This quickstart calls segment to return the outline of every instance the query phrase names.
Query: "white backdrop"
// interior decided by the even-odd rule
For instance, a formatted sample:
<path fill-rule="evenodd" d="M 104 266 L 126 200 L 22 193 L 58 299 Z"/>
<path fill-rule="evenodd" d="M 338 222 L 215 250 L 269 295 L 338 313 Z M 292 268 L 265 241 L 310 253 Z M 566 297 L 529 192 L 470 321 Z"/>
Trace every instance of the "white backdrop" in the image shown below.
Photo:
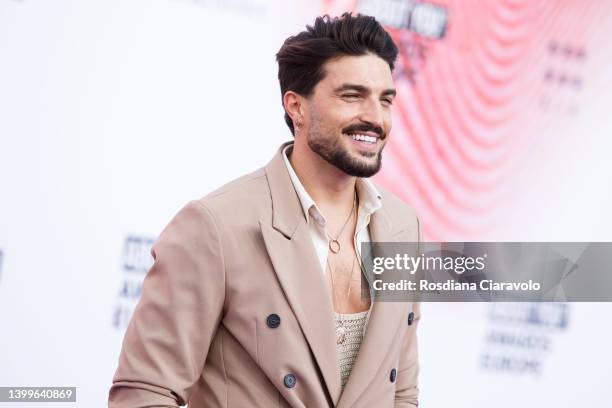
<path fill-rule="evenodd" d="M 77 407 L 104 406 L 117 362 L 123 331 L 139 294 L 139 285 L 150 262 L 148 251 L 152 241 L 179 208 L 229 180 L 267 163 L 280 143 L 291 138 L 283 119 L 274 56 L 284 38 L 304 28 L 324 7 L 315 1 L 113 0 L 0 0 L 0 386 L 77 386 Z M 612 331 L 609 327 L 611 305 L 576 304 L 544 313 L 540 306 L 514 305 L 501 309 L 485 304 L 426 304 L 420 330 L 422 407 L 608 407 L 609 396 Z M 603 104 L 585 117 L 593 127 L 576 129 L 585 139 L 559 144 L 549 164 L 532 176 L 535 180 L 560 179 L 556 187 L 534 185 L 514 210 L 521 216 L 518 222 L 501 223 L 493 240 L 612 240 L 610 173 L 610 124 L 601 122 Z M 545 318 L 528 321 L 523 317 L 534 311 Z M 492 340 L 504 332 L 507 343 Z M 48 406 L 75 406 L 55 403 Z"/>

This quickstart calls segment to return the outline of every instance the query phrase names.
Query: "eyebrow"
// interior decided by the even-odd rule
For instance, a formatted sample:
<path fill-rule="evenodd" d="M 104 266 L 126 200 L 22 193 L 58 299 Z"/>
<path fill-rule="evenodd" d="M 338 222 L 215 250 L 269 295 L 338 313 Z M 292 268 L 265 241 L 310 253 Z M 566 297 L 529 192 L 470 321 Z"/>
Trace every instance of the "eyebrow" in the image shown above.
<path fill-rule="evenodd" d="M 362 94 L 368 94 L 371 92 L 370 88 L 366 87 L 362 85 L 347 83 L 345 83 L 334 89 L 334 93 L 339 94 L 345 91 L 349 91 L 349 90 L 358 92 Z M 382 95 L 386 96 L 388 95 L 395 96 L 397 92 L 395 89 L 385 89 L 382 93 Z"/>

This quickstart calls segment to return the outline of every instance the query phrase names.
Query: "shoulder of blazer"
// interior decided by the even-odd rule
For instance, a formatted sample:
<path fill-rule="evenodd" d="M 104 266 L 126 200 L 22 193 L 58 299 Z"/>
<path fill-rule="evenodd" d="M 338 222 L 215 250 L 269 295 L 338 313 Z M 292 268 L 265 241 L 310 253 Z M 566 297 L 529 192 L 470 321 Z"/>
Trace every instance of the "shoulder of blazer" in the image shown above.
<path fill-rule="evenodd" d="M 223 232 L 227 232 L 226 227 L 247 227 L 258 226 L 259 219 L 271 220 L 271 198 L 264 167 L 253 172 L 244 175 L 225 184 L 203 197 L 196 200 L 213 214 L 219 228 Z"/>
<path fill-rule="evenodd" d="M 264 167 L 257 170 L 232 180 L 197 200 L 203 204 L 213 209 L 217 208 L 223 210 L 224 206 L 230 203 L 241 203 L 246 204 L 246 200 L 262 199 L 270 196 Z"/>
<path fill-rule="evenodd" d="M 267 185 L 265 177 L 265 168 L 262 167 L 252 172 L 239 177 L 224 184 L 200 199 L 203 201 L 213 201 L 221 196 L 228 195 L 232 195 L 233 199 L 237 195 L 242 195 L 259 192 L 264 193 L 267 191 Z"/>

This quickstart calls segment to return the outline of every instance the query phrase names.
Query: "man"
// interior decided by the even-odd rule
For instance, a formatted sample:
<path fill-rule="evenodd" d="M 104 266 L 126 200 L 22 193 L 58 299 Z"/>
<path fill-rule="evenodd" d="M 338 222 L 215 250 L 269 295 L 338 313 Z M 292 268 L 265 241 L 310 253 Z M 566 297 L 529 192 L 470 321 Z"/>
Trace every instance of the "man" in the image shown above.
<path fill-rule="evenodd" d="M 230 183 L 183 208 L 164 230 L 151 250 L 155 261 L 144 282 L 142 296 L 126 332 L 118 367 L 109 396 L 109 407 L 174 407 L 188 402 L 190 407 L 414 407 L 418 406 L 416 328 L 420 315 L 417 303 L 372 302 L 361 288 L 368 288 L 358 260 L 361 241 L 420 241 L 420 227 L 413 210 L 397 198 L 377 188 L 367 179 L 381 169 L 381 154 L 391 132 L 391 106 L 395 93 L 391 71 L 398 51 L 390 37 L 373 17 L 345 14 L 339 18 L 320 17 L 307 30 L 287 39 L 278 53 L 279 76 L 286 121 L 294 136 L 294 143 L 284 143 L 267 166 Z"/>

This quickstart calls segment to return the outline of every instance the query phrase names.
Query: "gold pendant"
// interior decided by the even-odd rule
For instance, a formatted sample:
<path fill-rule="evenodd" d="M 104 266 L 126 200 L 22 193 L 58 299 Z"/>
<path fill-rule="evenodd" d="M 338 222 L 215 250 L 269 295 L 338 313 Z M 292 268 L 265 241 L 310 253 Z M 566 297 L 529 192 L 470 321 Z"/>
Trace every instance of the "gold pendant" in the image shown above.
<path fill-rule="evenodd" d="M 329 241 L 329 249 L 335 254 L 337 254 L 340 250 L 340 244 L 338 240 L 336 239 L 334 239 Z"/>

